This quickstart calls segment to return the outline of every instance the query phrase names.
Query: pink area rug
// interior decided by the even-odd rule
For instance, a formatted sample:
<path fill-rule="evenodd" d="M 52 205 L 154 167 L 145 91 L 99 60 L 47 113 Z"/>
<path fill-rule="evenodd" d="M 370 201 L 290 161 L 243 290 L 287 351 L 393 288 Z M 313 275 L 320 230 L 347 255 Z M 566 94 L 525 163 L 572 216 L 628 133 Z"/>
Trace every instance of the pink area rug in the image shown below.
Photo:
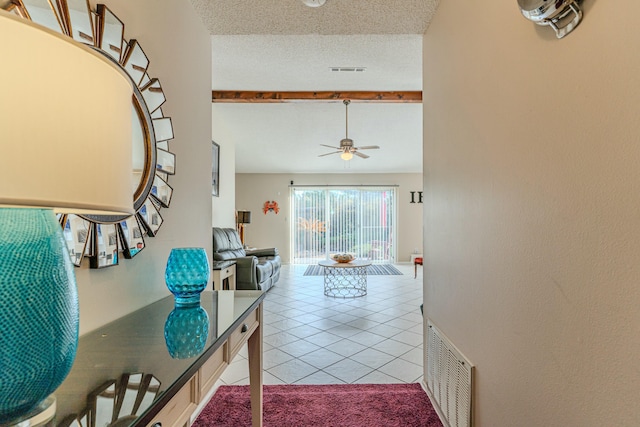
<path fill-rule="evenodd" d="M 418 383 L 412 384 L 363 384 L 317 385 L 267 385 L 263 387 L 264 401 L 264 427 L 304 427 L 308 426 L 331 427 L 443 427 L 426 394 Z M 194 423 L 193 427 L 240 427 L 251 426 L 249 386 L 221 386 Z"/>

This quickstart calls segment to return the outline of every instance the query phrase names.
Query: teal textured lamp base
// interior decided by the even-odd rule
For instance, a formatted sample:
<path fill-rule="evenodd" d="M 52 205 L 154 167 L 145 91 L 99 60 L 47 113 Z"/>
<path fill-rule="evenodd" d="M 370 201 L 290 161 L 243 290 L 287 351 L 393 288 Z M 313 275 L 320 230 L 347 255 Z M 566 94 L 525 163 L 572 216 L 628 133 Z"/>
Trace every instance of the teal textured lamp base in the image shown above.
<path fill-rule="evenodd" d="M 11 424 L 33 411 L 47 399 L 62 382 L 71 369 L 76 354 L 78 335 L 78 301 L 75 277 L 60 225 L 52 210 L 0 208 L 0 424 Z"/>
<path fill-rule="evenodd" d="M 28 427 L 35 426 L 35 427 L 47 425 L 48 422 L 52 420 L 55 416 L 57 408 L 57 402 L 56 397 L 52 394 L 37 405 L 34 409 L 15 420 L 12 421 L 10 425 L 4 424 L 0 424 L 4 427 Z"/>

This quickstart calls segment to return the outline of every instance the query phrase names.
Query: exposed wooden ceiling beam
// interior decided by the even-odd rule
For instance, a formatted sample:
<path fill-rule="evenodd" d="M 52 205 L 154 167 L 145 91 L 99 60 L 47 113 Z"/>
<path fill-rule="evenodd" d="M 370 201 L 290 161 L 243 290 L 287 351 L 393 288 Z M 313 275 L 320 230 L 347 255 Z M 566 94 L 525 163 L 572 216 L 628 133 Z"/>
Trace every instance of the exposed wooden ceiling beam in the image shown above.
<path fill-rule="evenodd" d="M 331 102 L 342 101 L 347 99 L 353 102 L 399 103 L 422 103 L 422 91 L 389 91 L 385 92 L 363 91 L 349 91 L 289 92 L 249 91 L 239 91 L 227 90 L 225 91 L 212 91 L 212 103 L 271 103 L 304 102 L 312 101 L 321 102 Z"/>

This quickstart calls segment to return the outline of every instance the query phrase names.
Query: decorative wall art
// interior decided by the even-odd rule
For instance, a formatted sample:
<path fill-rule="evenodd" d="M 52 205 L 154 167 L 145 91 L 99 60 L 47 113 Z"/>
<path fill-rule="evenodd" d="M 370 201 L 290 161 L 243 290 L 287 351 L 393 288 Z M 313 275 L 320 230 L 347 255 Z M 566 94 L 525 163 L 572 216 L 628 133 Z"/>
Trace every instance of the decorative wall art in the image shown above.
<path fill-rule="evenodd" d="M 220 155 L 220 148 L 218 144 L 212 141 L 212 195 L 218 197 L 219 197 L 219 185 Z"/>
<path fill-rule="evenodd" d="M 275 201 L 266 201 L 263 207 L 263 211 L 265 215 L 270 211 L 276 213 L 274 214 L 278 214 L 280 209 L 279 210 L 278 203 Z"/>
<path fill-rule="evenodd" d="M 423 192 L 421 191 L 410 191 L 411 199 L 410 203 L 423 203 Z"/>

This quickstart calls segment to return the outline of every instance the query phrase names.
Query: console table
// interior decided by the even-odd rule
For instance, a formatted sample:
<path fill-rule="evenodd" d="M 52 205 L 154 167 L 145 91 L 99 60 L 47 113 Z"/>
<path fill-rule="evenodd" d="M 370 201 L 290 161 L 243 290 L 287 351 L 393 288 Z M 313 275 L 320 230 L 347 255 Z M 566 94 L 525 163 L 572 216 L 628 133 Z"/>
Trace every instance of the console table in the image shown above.
<path fill-rule="evenodd" d="M 46 426 L 65 427 L 85 427 L 103 425 L 119 426 L 187 427 L 208 401 L 216 381 L 243 345 L 248 342 L 252 419 L 253 427 L 262 426 L 262 302 L 265 295 L 260 291 L 227 291 L 203 291 L 200 305 L 186 309 L 175 307 L 172 295 L 80 337 L 76 359 L 69 375 L 54 394 L 57 400 L 56 417 Z"/>

